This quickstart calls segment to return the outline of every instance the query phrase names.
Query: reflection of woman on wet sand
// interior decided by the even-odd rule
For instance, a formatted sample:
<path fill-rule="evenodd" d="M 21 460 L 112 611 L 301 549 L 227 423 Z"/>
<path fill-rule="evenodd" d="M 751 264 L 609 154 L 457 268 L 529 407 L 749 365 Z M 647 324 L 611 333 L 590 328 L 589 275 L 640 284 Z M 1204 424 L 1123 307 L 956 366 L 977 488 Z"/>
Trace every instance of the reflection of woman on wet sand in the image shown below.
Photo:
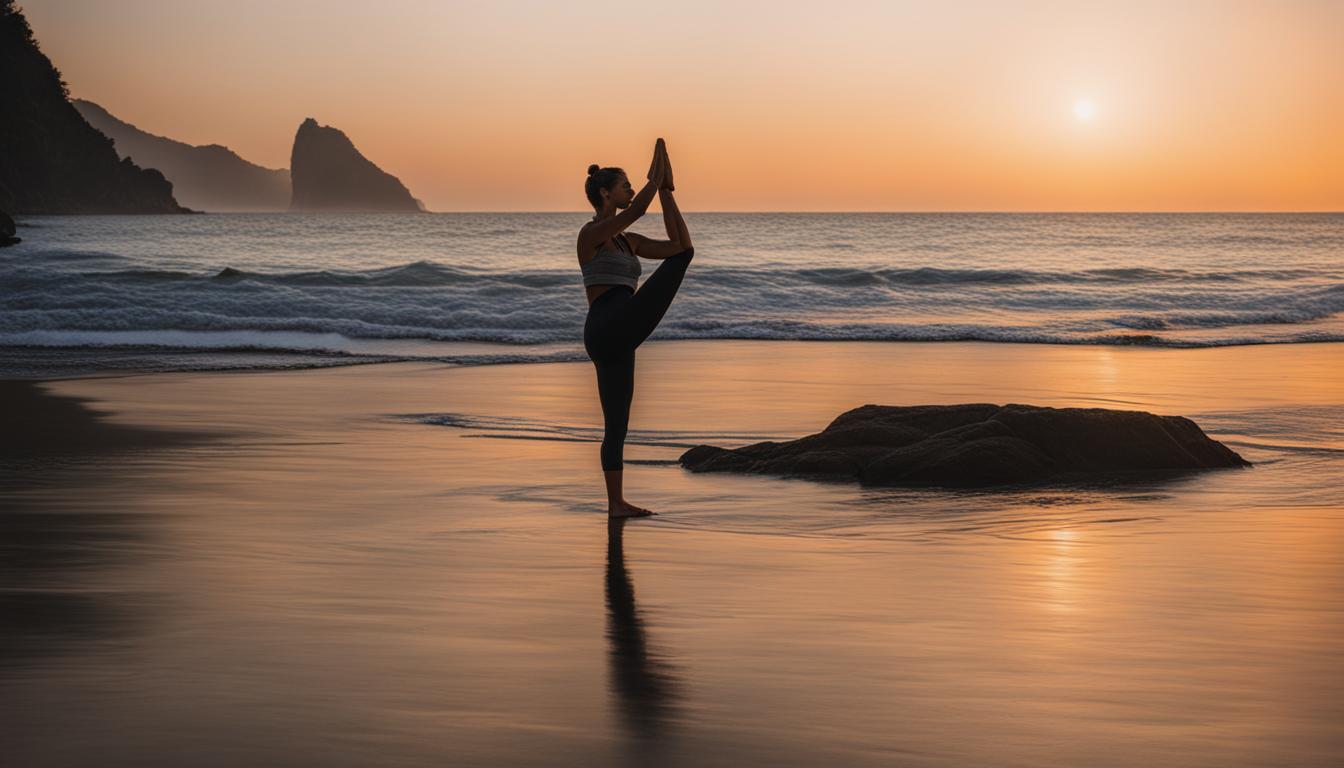
<path fill-rule="evenodd" d="M 608 549 L 606 579 L 606 593 L 612 686 L 617 696 L 616 702 L 622 718 L 633 736 L 643 739 L 657 738 L 672 712 L 676 682 L 670 674 L 667 663 L 649 653 L 643 623 L 635 603 L 634 591 L 623 559 L 623 531 L 626 519 L 614 519 L 608 521 Z"/>
<path fill-rule="evenodd" d="M 580 230 L 577 243 L 578 258 L 589 304 L 584 330 L 584 347 L 596 367 L 598 390 L 604 416 L 604 434 L 600 454 L 611 517 L 647 516 L 655 513 L 626 501 L 623 496 L 623 450 L 634 386 L 635 349 L 654 331 L 674 298 L 694 253 L 688 229 L 674 200 L 671 168 L 663 139 L 657 140 L 646 184 L 636 195 L 622 168 L 590 166 L 584 190 L 597 215 Z M 668 240 L 656 240 L 625 230 L 646 212 L 655 193 L 659 194 Z M 664 261 L 636 291 L 641 269 L 639 256 Z"/>

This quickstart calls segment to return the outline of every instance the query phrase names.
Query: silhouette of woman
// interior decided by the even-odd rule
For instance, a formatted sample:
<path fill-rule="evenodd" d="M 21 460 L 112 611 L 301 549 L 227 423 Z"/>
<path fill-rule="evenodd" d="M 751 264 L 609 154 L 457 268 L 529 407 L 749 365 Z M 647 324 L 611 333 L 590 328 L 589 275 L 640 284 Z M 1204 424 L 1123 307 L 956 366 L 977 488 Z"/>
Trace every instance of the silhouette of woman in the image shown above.
<path fill-rule="evenodd" d="M 671 166 L 661 137 L 656 143 L 646 185 L 636 194 L 623 169 L 589 166 L 585 192 L 597 215 L 580 230 L 577 241 L 577 253 L 589 304 L 584 330 L 584 346 L 596 369 L 599 396 L 604 416 L 604 435 L 599 455 L 606 482 L 609 517 L 640 517 L 657 513 L 627 502 L 623 495 L 623 449 L 633 394 L 635 350 L 657 326 L 675 296 L 694 253 L 688 229 L 674 199 Z M 654 195 L 659 195 L 668 240 L 656 240 L 625 230 L 646 213 Z M 663 260 L 653 274 L 636 290 L 640 270 L 639 257 Z"/>

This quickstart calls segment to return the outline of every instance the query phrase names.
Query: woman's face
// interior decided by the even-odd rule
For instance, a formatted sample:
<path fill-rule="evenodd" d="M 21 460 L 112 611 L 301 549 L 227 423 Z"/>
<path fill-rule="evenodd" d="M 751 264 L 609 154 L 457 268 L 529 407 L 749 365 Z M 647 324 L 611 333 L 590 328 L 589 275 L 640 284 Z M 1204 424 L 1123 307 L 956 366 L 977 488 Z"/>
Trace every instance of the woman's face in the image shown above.
<path fill-rule="evenodd" d="M 608 191 L 608 198 L 618 209 L 625 209 L 630 205 L 635 195 L 635 191 L 627 176 L 622 174 L 616 181 Z"/>

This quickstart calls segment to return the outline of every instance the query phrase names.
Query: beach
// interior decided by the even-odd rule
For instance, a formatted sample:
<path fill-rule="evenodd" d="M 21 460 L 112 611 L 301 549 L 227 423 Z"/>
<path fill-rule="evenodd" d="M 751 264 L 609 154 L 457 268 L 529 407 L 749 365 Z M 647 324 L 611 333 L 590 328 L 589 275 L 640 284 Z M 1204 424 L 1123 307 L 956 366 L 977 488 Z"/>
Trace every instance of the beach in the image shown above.
<path fill-rule="evenodd" d="M 9 753 L 17 765 L 627 765 L 740 765 L 1327 766 L 1344 750 L 1344 490 L 1344 348 L 1334 343 L 1180 349 L 1095 345 L 654 339 L 639 349 L 625 480 L 628 499 L 661 515 L 609 528 L 597 460 L 601 427 L 592 364 L 582 361 L 467 366 L 415 361 L 316 369 L 109 375 L 7 384 L 7 429 L 2 518 L 10 535 L 4 569 L 9 627 L 0 666 Z M 688 447 L 799 438 L 859 404 L 906 405 L 977 402 L 1117 408 L 1187 416 L 1255 465 L 1250 468 L 1096 484 L 968 491 L 880 488 L 779 477 L 687 473 L 675 460 Z M 36 424 L 60 429 L 32 450 Z"/>
<path fill-rule="evenodd" d="M 0 644 L 0 768 L 1339 768 L 1344 762 L 1344 146 L 1344 2 L 746 4 L 690 6 L 294 2 L 264 4 L 0 0 Z"/>

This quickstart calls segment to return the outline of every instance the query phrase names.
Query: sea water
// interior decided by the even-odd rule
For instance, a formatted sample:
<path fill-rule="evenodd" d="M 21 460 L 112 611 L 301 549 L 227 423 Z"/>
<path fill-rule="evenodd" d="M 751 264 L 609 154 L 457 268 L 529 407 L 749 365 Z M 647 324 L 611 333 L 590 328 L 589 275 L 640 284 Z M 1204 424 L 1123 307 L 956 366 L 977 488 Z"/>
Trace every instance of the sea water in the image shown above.
<path fill-rule="evenodd" d="M 38 377 L 102 371 L 296 367 L 416 359 L 463 363 L 583 360 L 581 338 L 586 306 L 574 240 L 588 213 L 460 213 L 456 214 L 214 214 L 187 216 L 27 217 L 20 222 L 24 243 L 0 252 L 0 375 Z M 697 254 L 678 296 L 651 340 L 706 339 L 977 341 L 1193 347 L 1344 340 L 1344 214 L 1069 214 L 689 213 Z M 666 237 L 660 215 L 648 214 L 631 229 L 652 237 Z M 644 280 L 659 264 L 645 259 Z"/>

